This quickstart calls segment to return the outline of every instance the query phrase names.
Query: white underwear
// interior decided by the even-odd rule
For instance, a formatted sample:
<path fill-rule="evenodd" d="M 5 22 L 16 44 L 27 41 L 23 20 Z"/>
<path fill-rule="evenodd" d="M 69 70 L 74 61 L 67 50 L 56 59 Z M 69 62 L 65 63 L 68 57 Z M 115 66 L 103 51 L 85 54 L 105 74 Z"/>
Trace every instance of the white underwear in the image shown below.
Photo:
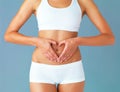
<path fill-rule="evenodd" d="M 57 84 L 63 84 L 70 83 L 81 82 L 85 80 L 84 72 L 82 64 L 82 63 L 81 59 L 80 61 L 78 61 L 66 64 L 60 65 L 52 65 L 40 63 L 37 63 L 32 61 L 30 71 L 30 82 L 40 83 L 44 83 Z"/>

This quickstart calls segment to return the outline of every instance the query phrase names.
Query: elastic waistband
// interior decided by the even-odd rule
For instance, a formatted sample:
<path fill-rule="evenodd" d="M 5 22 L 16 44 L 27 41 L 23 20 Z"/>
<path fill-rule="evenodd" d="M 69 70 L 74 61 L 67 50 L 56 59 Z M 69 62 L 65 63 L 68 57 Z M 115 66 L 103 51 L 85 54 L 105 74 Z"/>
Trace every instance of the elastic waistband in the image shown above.
<path fill-rule="evenodd" d="M 72 66 L 81 64 L 82 62 L 82 60 L 78 60 L 78 61 L 65 64 L 60 65 L 56 65 L 50 64 L 39 63 L 32 61 L 31 65 L 32 64 L 38 66 L 53 67 L 58 67 L 67 66 L 65 67 L 69 66 L 73 65 Z"/>

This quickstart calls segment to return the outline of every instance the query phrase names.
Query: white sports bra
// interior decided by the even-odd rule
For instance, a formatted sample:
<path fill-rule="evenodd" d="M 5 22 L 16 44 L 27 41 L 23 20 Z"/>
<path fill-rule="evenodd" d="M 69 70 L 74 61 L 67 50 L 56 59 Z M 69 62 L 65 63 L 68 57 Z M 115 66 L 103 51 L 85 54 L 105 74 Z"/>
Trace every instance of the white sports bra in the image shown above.
<path fill-rule="evenodd" d="M 37 9 L 36 14 L 36 18 L 38 23 L 38 27 L 39 31 L 42 30 L 63 30 L 67 31 L 78 32 L 79 30 L 82 17 L 82 12 L 77 0 L 71 0 L 71 4 L 68 6 L 64 8 L 56 8 L 51 6 L 48 2 L 48 0 L 42 0 L 40 4 Z"/>

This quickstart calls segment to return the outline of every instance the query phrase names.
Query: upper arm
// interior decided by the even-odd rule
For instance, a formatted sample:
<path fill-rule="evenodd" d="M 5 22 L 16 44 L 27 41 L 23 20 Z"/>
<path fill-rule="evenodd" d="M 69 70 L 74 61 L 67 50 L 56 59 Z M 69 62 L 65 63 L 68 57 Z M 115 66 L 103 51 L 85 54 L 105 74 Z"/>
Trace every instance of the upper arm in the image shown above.
<path fill-rule="evenodd" d="M 100 12 L 98 8 L 95 4 L 93 0 L 81 0 L 82 3 L 85 9 L 85 13 L 89 18 L 91 21 L 97 28 L 100 32 L 101 33 L 107 33 L 112 34 L 112 32 L 108 24 Z"/>
<path fill-rule="evenodd" d="M 34 10 L 33 5 L 34 4 L 33 1 L 35 0 L 24 0 L 24 1 L 16 15 L 14 16 L 7 29 L 7 32 L 16 31 L 16 32 L 19 31 L 19 30 L 21 27 L 28 19 L 33 13 Z"/>

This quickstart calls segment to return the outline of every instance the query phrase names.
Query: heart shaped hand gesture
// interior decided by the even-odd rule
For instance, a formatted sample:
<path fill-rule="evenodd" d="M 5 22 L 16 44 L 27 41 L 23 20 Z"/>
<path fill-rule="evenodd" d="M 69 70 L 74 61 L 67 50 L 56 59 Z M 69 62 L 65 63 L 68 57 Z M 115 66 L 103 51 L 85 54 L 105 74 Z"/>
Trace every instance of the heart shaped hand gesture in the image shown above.
<path fill-rule="evenodd" d="M 76 38 L 71 38 L 64 40 L 58 43 L 56 41 L 48 39 L 41 39 L 39 43 L 40 45 L 38 46 L 42 49 L 42 53 L 50 60 L 56 62 L 62 62 L 66 61 L 71 58 L 71 57 L 75 52 L 77 49 L 78 45 L 75 39 Z M 59 56 L 56 54 L 56 50 L 60 47 L 62 46 L 63 44 L 64 46 L 63 50 Z M 55 48 L 52 47 L 53 44 Z"/>
<path fill-rule="evenodd" d="M 58 46 L 64 45 L 65 46 L 62 52 L 59 57 L 58 56 L 57 62 L 62 62 L 66 61 L 72 57 L 70 56 L 74 56 L 73 55 L 77 49 L 78 45 L 75 39 L 74 38 L 71 38 L 64 40 L 59 43 Z"/>

